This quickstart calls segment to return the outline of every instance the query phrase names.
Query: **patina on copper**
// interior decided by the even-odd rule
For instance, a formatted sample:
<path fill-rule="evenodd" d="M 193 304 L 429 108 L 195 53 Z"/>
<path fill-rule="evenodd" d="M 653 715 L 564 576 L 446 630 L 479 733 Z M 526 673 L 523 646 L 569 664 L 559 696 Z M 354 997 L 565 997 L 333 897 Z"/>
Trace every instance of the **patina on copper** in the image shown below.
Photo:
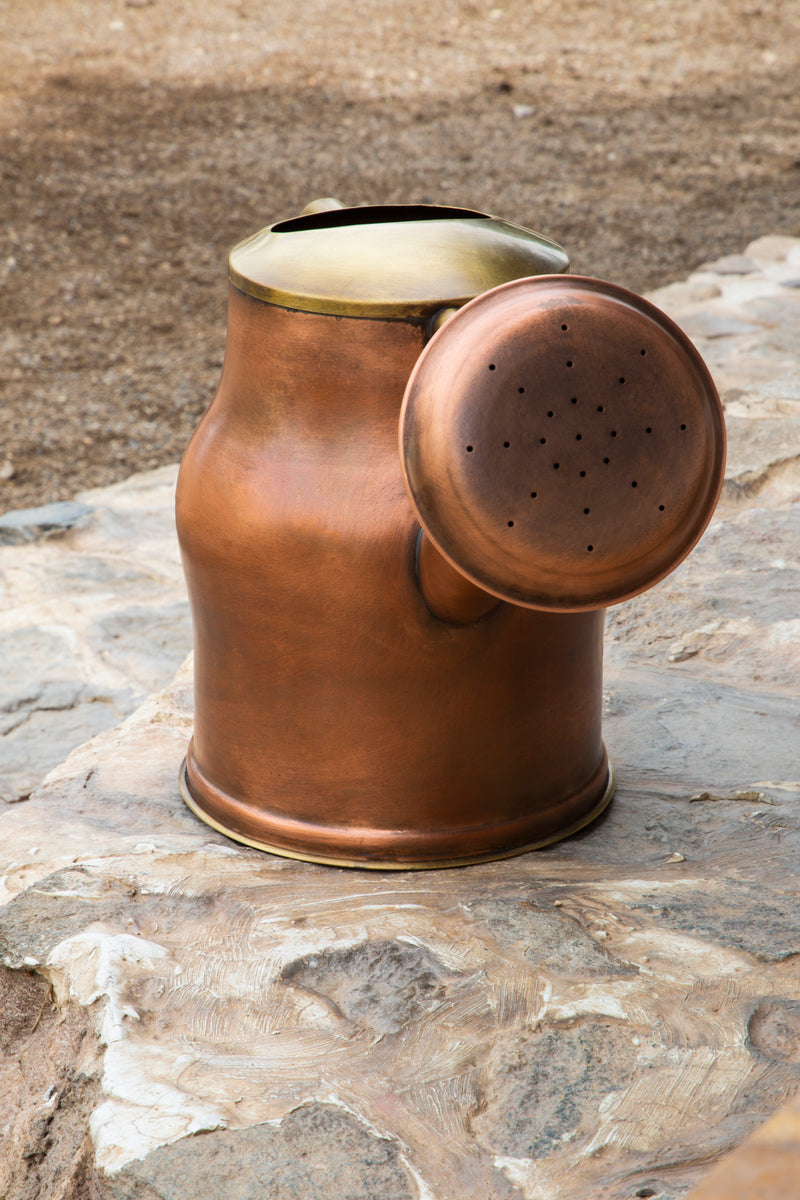
<path fill-rule="evenodd" d="M 422 536 L 398 456 L 398 420 L 406 386 L 428 341 L 432 356 L 461 325 L 463 303 L 512 279 L 567 270 L 566 254 L 552 242 L 481 213 L 418 207 L 320 211 L 271 227 L 232 252 L 227 353 L 218 393 L 187 449 L 178 481 L 177 522 L 195 626 L 195 728 L 182 777 L 183 797 L 206 822 L 243 842 L 289 856 L 345 865 L 402 867 L 456 864 L 511 854 L 564 837 L 593 819 L 610 800 L 614 785 L 601 736 L 603 608 L 575 612 L 506 603 L 469 564 L 466 574 L 444 538 Z M 411 386 L 403 428 L 404 457 L 415 505 L 426 522 L 437 524 L 421 499 L 410 447 L 436 416 L 411 417 L 420 396 Z M 442 409 L 440 469 L 459 447 L 447 402 Z M 524 460 L 511 456 L 522 480 Z"/>
<path fill-rule="evenodd" d="M 687 336 L 655 306 L 627 290 L 596 279 L 558 275 L 512 281 L 481 296 L 462 308 L 424 351 L 408 384 L 400 424 L 400 449 L 407 486 L 420 521 L 442 555 L 457 569 L 449 575 L 428 545 L 420 551 L 422 585 L 433 611 L 452 620 L 472 619 L 480 605 L 478 588 L 507 601 L 549 611 L 584 611 L 627 600 L 664 577 L 690 552 L 705 528 L 718 499 L 725 459 L 724 419 L 716 390 L 705 364 Z"/>

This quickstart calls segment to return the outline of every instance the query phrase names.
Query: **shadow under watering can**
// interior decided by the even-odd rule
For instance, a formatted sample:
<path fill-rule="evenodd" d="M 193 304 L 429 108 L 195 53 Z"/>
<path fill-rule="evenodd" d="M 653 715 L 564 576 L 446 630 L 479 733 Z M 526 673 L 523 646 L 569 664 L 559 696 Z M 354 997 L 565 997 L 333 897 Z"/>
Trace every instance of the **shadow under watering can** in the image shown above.
<path fill-rule="evenodd" d="M 195 730 L 181 774 L 181 793 L 196 815 L 231 838 L 278 854 L 332 864 L 384 868 L 446 866 L 502 857 L 549 844 L 589 824 L 609 803 L 615 782 L 601 736 L 603 609 L 650 588 L 686 557 L 709 521 L 721 489 L 725 450 L 724 420 L 715 387 L 695 347 L 672 321 L 641 297 L 607 282 L 569 275 L 566 252 L 541 235 L 471 210 L 420 206 L 346 208 L 323 200 L 245 241 L 231 252 L 228 339 L 220 386 L 183 457 L 177 489 L 177 524 L 195 627 Z"/>

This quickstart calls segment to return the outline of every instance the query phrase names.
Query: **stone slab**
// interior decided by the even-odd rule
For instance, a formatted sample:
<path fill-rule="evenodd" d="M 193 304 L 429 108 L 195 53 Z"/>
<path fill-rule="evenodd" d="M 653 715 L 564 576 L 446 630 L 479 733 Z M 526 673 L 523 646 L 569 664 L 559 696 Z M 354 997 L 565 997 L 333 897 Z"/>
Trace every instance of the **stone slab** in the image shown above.
<path fill-rule="evenodd" d="M 76 500 L 8 513 L 0 518 L 0 696 L 0 805 L 24 800 L 50 768 L 56 765 L 78 744 L 118 723 L 152 691 L 168 680 L 191 649 L 191 624 L 174 530 L 173 499 L 177 466 L 167 466 L 111 487 L 82 493 Z"/>
<path fill-rule="evenodd" d="M 10 1200 L 50 1194 L 73 1200 L 90 1186 L 100 1200 L 181 1200 L 192 1195 L 460 1200 L 616 1200 L 684 1197 L 716 1160 L 739 1145 L 765 1177 L 760 1129 L 774 1129 L 800 1087 L 800 698 L 798 464 L 797 292 L 782 283 L 799 268 L 800 240 L 764 238 L 747 249 L 747 275 L 707 269 L 665 296 L 676 317 L 704 311 L 748 327 L 697 343 L 719 369 L 732 432 L 728 478 L 718 514 L 694 555 L 661 586 L 608 614 L 604 730 L 620 778 L 616 799 L 596 825 L 564 843 L 504 862 L 436 872 L 347 871 L 283 860 L 236 845 L 199 823 L 181 802 L 176 779 L 192 721 L 191 661 L 125 719 L 74 750 L 31 795 L 1 816 L 0 956 L 22 1000 L 1 1061 L 16 1081 L 1 1114 L 16 1154 L 0 1167 L 0 1191 Z M 160 672 L 167 681 L 181 597 L 165 476 L 111 488 L 87 525 L 31 545 L 6 547 L 4 585 L 42 598 L 34 620 L 9 624 L 8 646 L 27 628 L 38 630 L 59 670 L 27 701 L 22 680 L 8 681 L 6 710 L 24 712 L 42 696 L 78 712 L 102 654 L 129 698 Z M 45 1062 L 69 1065 L 73 1089 L 59 1085 L 63 1156 L 56 1160 L 43 1081 L 19 1056 L 39 1033 L 30 1011 L 42 1002 Z M 51 1040 L 59 1012 L 73 1024 L 69 1053 Z M 123 600 L 101 586 L 104 570 L 127 582 Z M 54 1005 L 22 988 L 50 983 Z M 730 1170 L 723 1184 L 703 1196 L 735 1196 Z"/>

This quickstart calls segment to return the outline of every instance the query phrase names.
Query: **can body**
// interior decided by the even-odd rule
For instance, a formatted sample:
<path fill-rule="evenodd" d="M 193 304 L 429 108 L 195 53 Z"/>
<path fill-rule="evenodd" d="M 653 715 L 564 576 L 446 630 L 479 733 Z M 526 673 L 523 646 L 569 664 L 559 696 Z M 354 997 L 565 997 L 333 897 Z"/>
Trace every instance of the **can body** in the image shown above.
<path fill-rule="evenodd" d="M 456 627 L 429 613 L 416 579 L 415 554 L 419 529 L 404 487 L 397 451 L 397 421 L 406 382 L 426 340 L 423 321 L 369 320 L 291 311 L 231 289 L 226 356 L 219 391 L 183 456 L 177 492 L 177 523 L 195 628 L 195 729 L 184 771 L 184 796 L 199 816 L 236 839 L 277 852 L 317 861 L 390 867 L 448 864 L 498 857 L 556 839 L 588 822 L 610 798 L 609 771 L 601 736 L 603 611 L 556 615 L 499 603 L 482 620 Z"/>

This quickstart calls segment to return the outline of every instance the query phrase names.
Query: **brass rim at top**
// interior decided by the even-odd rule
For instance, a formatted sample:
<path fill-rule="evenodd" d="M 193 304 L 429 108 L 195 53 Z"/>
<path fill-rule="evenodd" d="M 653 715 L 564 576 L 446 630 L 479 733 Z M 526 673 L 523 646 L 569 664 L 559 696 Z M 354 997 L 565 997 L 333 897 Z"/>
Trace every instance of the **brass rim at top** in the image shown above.
<path fill-rule="evenodd" d="M 561 246 L 537 233 L 483 213 L 467 209 L 420 205 L 376 206 L 316 211 L 269 226 L 234 247 L 229 258 L 229 279 L 237 289 L 253 297 L 289 309 L 340 316 L 413 320 L 427 319 L 444 307 L 459 307 L 478 294 L 509 280 L 544 273 L 561 273 L 569 270 L 569 258 Z"/>

